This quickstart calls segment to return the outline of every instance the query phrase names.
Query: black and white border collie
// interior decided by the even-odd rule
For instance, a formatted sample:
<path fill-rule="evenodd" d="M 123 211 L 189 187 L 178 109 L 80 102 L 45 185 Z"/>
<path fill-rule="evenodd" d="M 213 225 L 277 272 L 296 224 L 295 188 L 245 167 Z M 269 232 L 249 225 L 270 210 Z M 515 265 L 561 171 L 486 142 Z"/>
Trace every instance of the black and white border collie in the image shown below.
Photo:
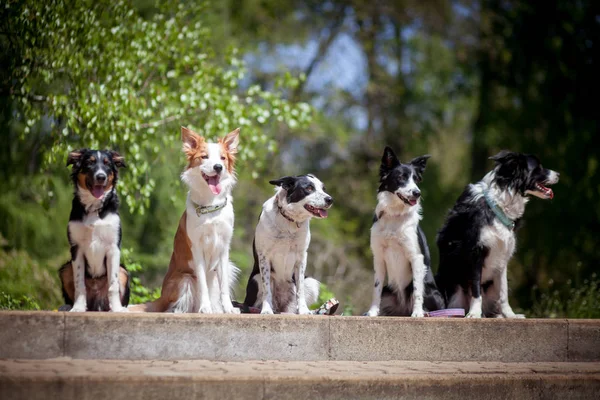
<path fill-rule="evenodd" d="M 262 315 L 282 312 L 304 314 L 310 314 L 308 306 L 316 301 L 319 291 L 319 282 L 311 278 L 305 278 L 308 248 L 310 241 L 309 221 L 313 218 L 326 218 L 334 199 L 325 190 L 323 183 L 312 174 L 293 177 L 288 176 L 269 182 L 278 187 L 274 196 L 265 202 L 256 229 L 253 245 L 254 267 L 248 282 L 244 304 L 247 306 L 260 307 Z"/>
<path fill-rule="evenodd" d="M 425 236 L 418 223 L 422 219 L 420 201 L 421 193 L 417 185 L 421 180 L 429 155 L 418 157 L 406 164 L 400 162 L 391 148 L 385 147 L 380 170 L 380 184 L 377 197 L 378 203 L 376 207 L 374 221 L 371 231 L 371 247 L 374 258 L 374 285 L 372 305 L 366 315 L 373 316 L 404 316 L 423 317 L 425 311 L 433 311 L 444 308 L 444 303 L 441 295 L 437 289 L 430 267 L 431 262 L 429 250 Z M 388 284 L 383 286 L 387 272 Z"/>
<path fill-rule="evenodd" d="M 529 194 L 544 199 L 553 199 L 553 191 L 547 187 L 558 182 L 559 173 L 542 167 L 538 158 L 532 155 L 504 151 L 490 158 L 496 162 L 496 167 L 478 183 L 468 185 L 448 214 L 445 224 L 439 232 L 437 242 L 440 253 L 440 262 L 436 281 L 446 300 L 448 308 L 464 308 L 469 318 L 494 317 L 515 318 L 519 316 L 514 313 L 508 300 L 507 265 L 515 250 L 516 242 L 515 227 L 523 215 Z"/>
<path fill-rule="evenodd" d="M 61 268 L 60 274 L 65 302 L 72 306 L 70 311 L 76 312 L 91 311 L 109 311 L 119 312 L 126 311 L 129 298 L 129 276 L 124 268 L 120 266 L 121 225 L 118 210 L 119 203 L 116 191 L 116 185 L 118 177 L 118 168 L 126 166 L 124 160 L 117 152 L 82 149 L 71 152 L 68 156 L 67 166 L 72 165 L 72 179 L 75 190 L 67 232 L 71 250 L 71 261 Z"/>

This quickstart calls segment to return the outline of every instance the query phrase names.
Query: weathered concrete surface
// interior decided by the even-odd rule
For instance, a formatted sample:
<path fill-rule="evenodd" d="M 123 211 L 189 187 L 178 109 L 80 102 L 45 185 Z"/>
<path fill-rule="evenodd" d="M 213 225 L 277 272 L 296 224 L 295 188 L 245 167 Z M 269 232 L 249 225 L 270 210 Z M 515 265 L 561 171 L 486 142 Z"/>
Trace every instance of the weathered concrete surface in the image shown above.
<path fill-rule="evenodd" d="M 53 398 L 87 400 L 102 398 L 137 400 L 147 400 L 171 398 L 234 399 L 359 399 L 466 399 L 470 398 L 485 399 L 595 399 L 600 388 L 600 363 L 530 363 L 397 361 L 365 362 L 337 361 L 303 362 L 254 361 L 248 362 L 216 362 L 192 360 L 166 361 L 76 360 L 64 358 L 41 361 L 7 360 L 0 361 L 0 398 L 5 400 L 22 399 L 48 399 Z"/>
<path fill-rule="evenodd" d="M 220 361 L 267 360 L 298 361 L 346 360 L 351 361 L 374 361 L 397 360 L 539 362 L 600 361 L 600 320 L 570 320 L 432 319 L 304 316 L 214 315 L 135 314 L 34 312 L 0 312 L 0 358 L 43 359 L 65 356 L 77 359 L 120 359 L 143 360 L 157 359 L 168 360 L 200 359 Z"/>
<path fill-rule="evenodd" d="M 427 319 L 404 318 L 400 321 L 390 318 L 347 317 L 332 319 L 330 323 L 331 339 L 331 360 L 362 360 L 366 361 L 385 360 L 408 360 L 459 361 L 463 360 L 516 362 L 537 361 L 567 361 L 568 327 L 565 320 L 552 320 L 438 319 L 434 321 Z M 594 324 L 600 326 L 600 320 Z"/>
<path fill-rule="evenodd" d="M 590 360 L 600 361 L 600 320 L 568 320 L 569 331 L 568 346 L 568 360 L 571 361 L 592 361 Z"/>
<path fill-rule="evenodd" d="M 42 359 L 60 357 L 64 355 L 64 322 L 65 318 L 64 313 L 24 312 L 0 312 L 0 358 Z"/>
<path fill-rule="evenodd" d="M 148 315 L 140 314 L 118 315 L 106 313 L 98 314 L 87 313 L 78 315 L 68 314 L 65 320 L 65 356 L 76 358 L 91 359 L 159 359 L 163 360 L 190 359 L 224 360 L 228 361 L 281 359 L 290 360 L 324 360 L 328 359 L 329 327 L 325 317 L 303 317 L 273 318 L 269 319 L 245 315 L 225 316 L 221 315 L 159 314 Z"/>

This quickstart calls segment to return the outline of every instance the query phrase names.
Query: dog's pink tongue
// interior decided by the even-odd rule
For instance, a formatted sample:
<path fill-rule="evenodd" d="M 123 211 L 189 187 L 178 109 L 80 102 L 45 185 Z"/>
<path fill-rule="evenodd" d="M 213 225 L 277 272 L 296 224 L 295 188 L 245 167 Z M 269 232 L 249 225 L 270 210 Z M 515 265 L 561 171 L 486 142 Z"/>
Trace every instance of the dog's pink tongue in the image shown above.
<path fill-rule="evenodd" d="M 221 186 L 219 182 L 220 181 L 219 177 L 216 175 L 212 177 L 208 177 L 207 184 L 208 182 L 209 187 L 213 194 L 218 195 L 221 191 Z"/>
<path fill-rule="evenodd" d="M 104 194 L 104 187 L 100 185 L 94 185 L 91 191 L 92 194 L 95 198 L 100 199 Z"/>
<path fill-rule="evenodd" d="M 328 214 L 327 210 L 323 209 L 318 209 L 319 216 L 322 218 L 327 218 Z"/>

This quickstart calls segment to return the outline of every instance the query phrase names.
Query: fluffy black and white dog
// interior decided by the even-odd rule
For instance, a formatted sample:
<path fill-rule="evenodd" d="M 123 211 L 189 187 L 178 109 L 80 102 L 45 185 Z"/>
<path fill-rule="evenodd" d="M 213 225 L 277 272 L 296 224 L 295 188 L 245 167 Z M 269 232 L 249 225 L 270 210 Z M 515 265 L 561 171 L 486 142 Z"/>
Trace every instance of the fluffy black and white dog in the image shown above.
<path fill-rule="evenodd" d="M 418 224 L 422 217 L 420 201 L 421 193 L 417 185 L 421 180 L 429 155 L 418 157 L 406 164 L 400 162 L 390 147 L 385 147 L 380 170 L 380 184 L 377 197 L 378 203 L 376 207 L 374 221 L 371 231 L 371 247 L 374 257 L 374 287 L 372 303 L 367 315 L 404 316 L 423 317 L 425 311 L 434 311 L 445 307 L 441 294 L 437 289 L 430 267 L 430 253 L 424 233 Z M 387 272 L 388 284 L 383 286 Z"/>
<path fill-rule="evenodd" d="M 313 218 L 326 218 L 334 199 L 325 190 L 323 183 L 312 174 L 293 177 L 285 177 L 269 182 L 278 187 L 274 196 L 265 202 L 256 229 L 253 245 L 254 267 L 248 282 L 244 304 L 247 306 L 260 307 L 262 314 L 271 314 L 281 312 L 309 314 L 308 305 L 316 301 L 319 291 L 319 282 L 311 278 L 305 278 L 308 248 L 310 241 L 309 221 Z"/>
<path fill-rule="evenodd" d="M 129 276 L 120 263 L 121 224 L 118 212 L 119 203 L 116 191 L 118 168 L 125 166 L 124 159 L 117 152 L 82 149 L 71 152 L 68 157 L 67 166 L 72 165 L 72 179 L 75 189 L 67 232 L 71 250 L 71 261 L 61 268 L 60 275 L 66 303 L 72 305 L 71 311 L 78 312 L 87 311 L 127 311 L 126 307 L 129 300 Z"/>
<path fill-rule="evenodd" d="M 513 312 L 508 300 L 507 265 L 515 250 L 516 242 L 515 227 L 523 215 L 529 194 L 544 199 L 553 199 L 553 191 L 546 186 L 558 183 L 559 176 L 557 172 L 542 167 L 538 158 L 532 155 L 504 151 L 490 158 L 496 162 L 496 167 L 478 183 L 468 185 L 449 213 L 444 226 L 439 232 L 437 239 L 440 255 L 440 262 L 436 281 L 446 300 L 449 308 L 464 308 L 468 318 L 479 318 L 483 316 L 512 318 L 520 317 Z"/>

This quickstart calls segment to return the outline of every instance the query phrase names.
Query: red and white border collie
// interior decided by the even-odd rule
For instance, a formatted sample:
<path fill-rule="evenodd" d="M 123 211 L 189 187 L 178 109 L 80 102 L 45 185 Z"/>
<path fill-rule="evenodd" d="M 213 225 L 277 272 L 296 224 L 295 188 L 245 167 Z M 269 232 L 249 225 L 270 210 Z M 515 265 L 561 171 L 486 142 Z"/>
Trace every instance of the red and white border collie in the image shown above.
<path fill-rule="evenodd" d="M 234 167 L 239 140 L 239 127 L 214 143 L 210 143 L 204 138 L 187 128 L 181 127 L 181 134 L 184 152 L 188 163 L 180 178 L 189 188 L 186 209 L 180 220 L 174 241 L 174 247 L 168 271 L 163 282 L 161 296 L 158 300 L 146 304 L 130 306 L 130 311 L 194 313 L 233 313 L 237 310 L 232 305 L 230 294 L 238 269 L 229 262 L 229 250 L 233 232 L 234 218 L 231 191 L 236 182 Z"/>

